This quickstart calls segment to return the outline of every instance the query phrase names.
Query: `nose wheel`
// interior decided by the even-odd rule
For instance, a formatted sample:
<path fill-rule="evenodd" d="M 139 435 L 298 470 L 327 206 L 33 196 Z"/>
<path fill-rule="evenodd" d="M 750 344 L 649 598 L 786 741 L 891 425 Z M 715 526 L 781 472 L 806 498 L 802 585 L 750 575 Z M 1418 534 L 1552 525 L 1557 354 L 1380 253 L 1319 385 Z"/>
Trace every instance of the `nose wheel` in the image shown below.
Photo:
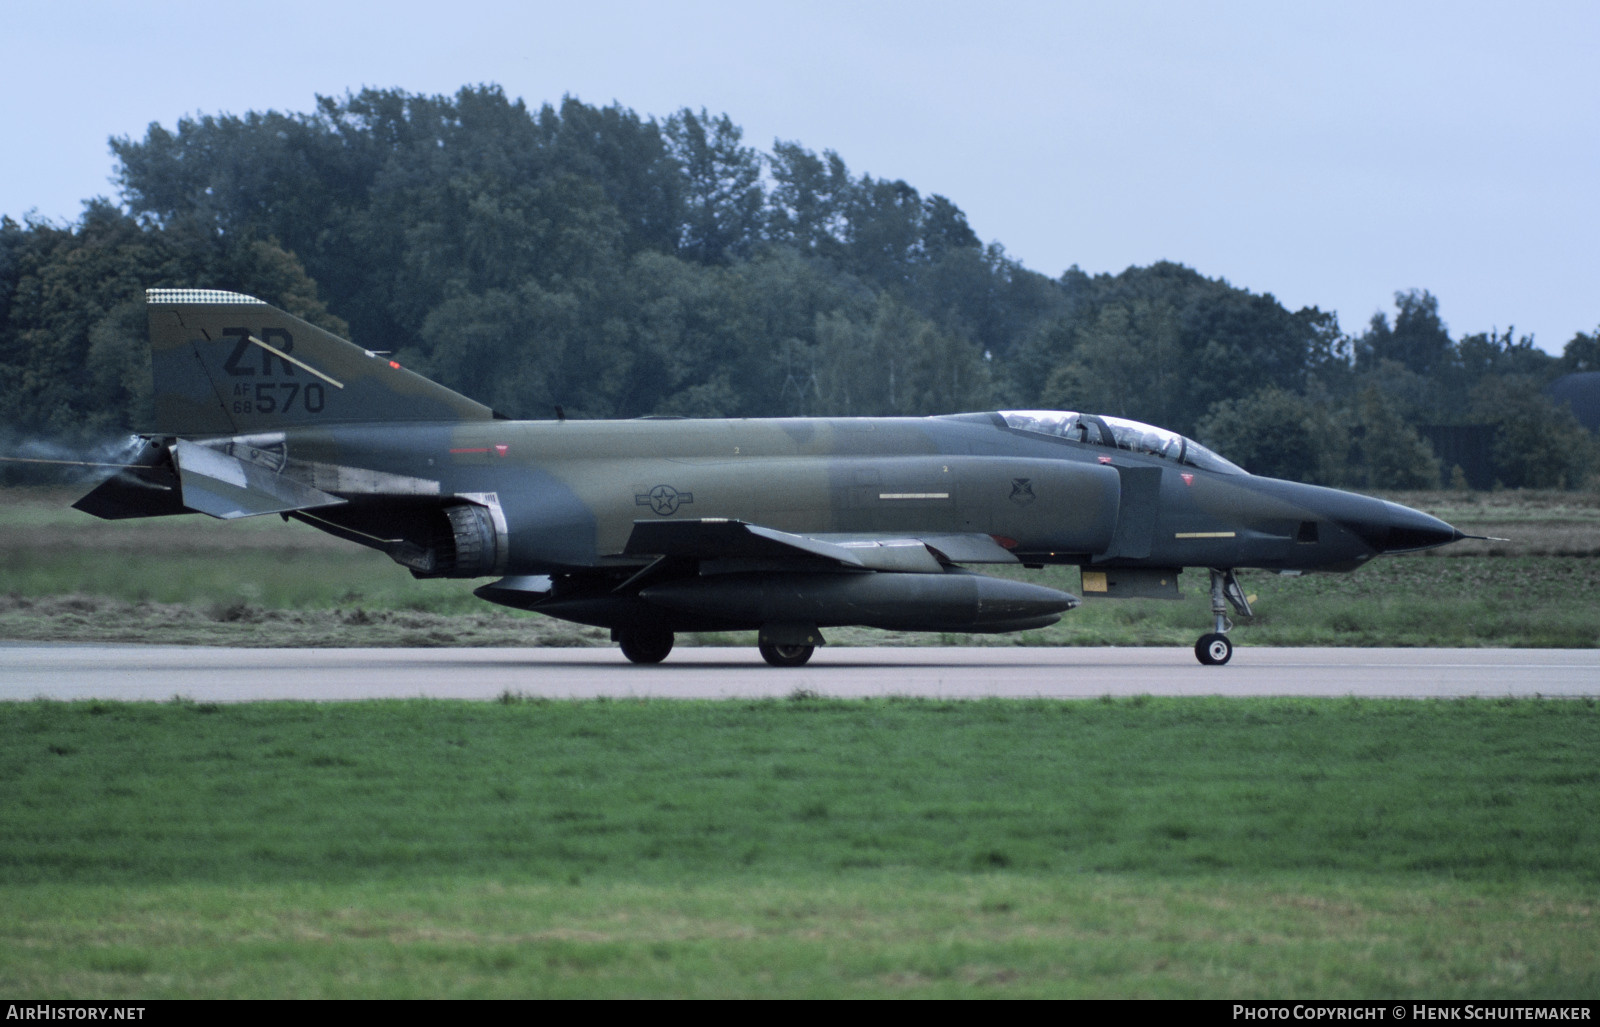
<path fill-rule="evenodd" d="M 1233 625 L 1226 615 L 1227 607 L 1230 603 L 1241 616 L 1248 617 L 1253 615 L 1249 603 L 1232 570 L 1210 569 L 1210 591 L 1214 630 L 1200 637 L 1195 644 L 1195 655 L 1201 664 L 1211 666 L 1227 664 L 1231 658 L 1234 648 L 1226 633 Z"/>
<path fill-rule="evenodd" d="M 1219 633 L 1209 633 L 1200 637 L 1195 646 L 1195 653 L 1200 663 L 1207 665 L 1224 665 L 1231 659 L 1233 647 L 1226 635 Z"/>

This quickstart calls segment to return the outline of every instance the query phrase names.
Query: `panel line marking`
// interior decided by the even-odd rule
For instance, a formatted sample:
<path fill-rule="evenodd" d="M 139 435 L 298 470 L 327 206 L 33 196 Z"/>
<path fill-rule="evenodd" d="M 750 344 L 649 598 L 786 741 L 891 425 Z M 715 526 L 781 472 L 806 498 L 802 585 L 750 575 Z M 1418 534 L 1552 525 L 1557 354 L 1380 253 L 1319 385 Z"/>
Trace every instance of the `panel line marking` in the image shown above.
<path fill-rule="evenodd" d="M 339 389 L 344 389 L 344 384 L 289 354 L 268 344 L 252 335 L 246 336 L 250 342 L 264 349 L 282 359 L 305 370 Z"/>

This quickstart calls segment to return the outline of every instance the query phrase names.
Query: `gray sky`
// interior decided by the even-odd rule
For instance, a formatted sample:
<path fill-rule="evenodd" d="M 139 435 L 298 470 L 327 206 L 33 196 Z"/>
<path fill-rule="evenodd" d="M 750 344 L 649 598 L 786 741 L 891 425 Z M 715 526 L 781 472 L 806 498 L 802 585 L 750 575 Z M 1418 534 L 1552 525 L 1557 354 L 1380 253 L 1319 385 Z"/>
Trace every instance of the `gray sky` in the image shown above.
<path fill-rule="evenodd" d="M 85 197 L 115 194 L 107 139 L 195 113 L 311 110 L 315 97 L 371 86 L 450 94 L 465 83 L 494 82 L 534 106 L 566 95 L 663 117 L 684 106 L 728 114 L 763 151 L 777 138 L 839 152 L 854 172 L 899 179 L 956 202 L 985 242 L 997 241 L 1029 268 L 1054 276 L 1074 264 L 1093 274 L 1170 259 L 1284 302 L 1336 310 L 1345 331 L 1356 332 L 1401 289 L 1431 289 L 1454 335 L 1513 325 L 1551 352 L 1600 324 L 1600 2 L 1233 2 L 943 2 L 939 0 L 576 2 L 153 2 L 7 0 L 0 12 L 0 213 L 75 220 Z"/>

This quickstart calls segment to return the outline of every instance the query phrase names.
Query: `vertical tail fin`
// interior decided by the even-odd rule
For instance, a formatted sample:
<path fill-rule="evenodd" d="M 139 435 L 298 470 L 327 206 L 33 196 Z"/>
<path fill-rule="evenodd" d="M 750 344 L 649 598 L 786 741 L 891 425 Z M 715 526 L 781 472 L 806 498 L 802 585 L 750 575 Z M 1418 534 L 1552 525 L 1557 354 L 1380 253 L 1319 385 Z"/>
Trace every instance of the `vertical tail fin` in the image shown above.
<path fill-rule="evenodd" d="M 297 426 L 365 422 L 453 422 L 494 418 L 493 410 L 405 369 L 388 358 L 362 348 L 248 295 L 215 290 L 147 289 L 157 435 L 245 434 Z"/>

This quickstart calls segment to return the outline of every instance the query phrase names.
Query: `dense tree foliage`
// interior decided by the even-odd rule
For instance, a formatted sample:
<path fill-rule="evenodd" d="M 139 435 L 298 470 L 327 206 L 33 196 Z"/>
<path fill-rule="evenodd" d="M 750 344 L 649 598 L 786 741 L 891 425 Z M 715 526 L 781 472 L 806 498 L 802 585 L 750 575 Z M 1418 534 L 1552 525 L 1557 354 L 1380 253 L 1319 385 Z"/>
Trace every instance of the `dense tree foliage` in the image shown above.
<path fill-rule="evenodd" d="M 1561 362 L 1563 371 L 1576 373 L 1600 371 L 1600 326 L 1592 333 L 1578 333 L 1566 344 Z"/>
<path fill-rule="evenodd" d="M 317 289 L 295 257 L 268 239 L 243 238 L 224 246 L 187 230 L 151 231 L 105 201 L 89 202 L 80 223 L 70 228 L 0 220 L 0 381 L 0 421 L 11 434 L 76 440 L 106 437 L 145 420 L 151 389 L 143 289 L 163 285 L 226 286 L 276 298 L 281 308 L 336 332 L 348 332 L 346 322 L 330 314 L 317 298 Z"/>
<path fill-rule="evenodd" d="M 533 110 L 490 85 L 443 97 L 376 89 L 319 101 L 312 112 L 200 116 L 114 141 L 122 206 L 93 200 L 75 225 L 0 223 L 0 418 L 18 434 L 91 437 L 143 422 L 149 394 L 141 290 L 161 286 L 217 287 L 252 293 L 398 359 L 514 417 L 549 417 L 558 404 L 572 417 L 922 414 L 991 407 L 1059 407 L 1124 415 L 1195 434 L 1258 472 L 1340 484 L 1413 485 L 1444 474 L 1416 425 L 1489 424 L 1507 460 L 1543 433 L 1571 428 L 1538 392 L 1556 374 L 1600 366 L 1596 337 L 1578 335 L 1559 361 L 1505 330 L 1452 339 L 1429 292 L 1397 293 L 1395 317 L 1380 315 L 1353 338 L 1321 309 L 1296 310 L 1173 262 L 1093 277 L 1074 268 L 1055 280 L 1022 267 L 997 244 L 984 245 L 954 202 L 899 181 L 852 174 L 841 155 L 782 140 L 759 152 L 727 116 L 684 109 L 658 122 L 620 106 L 592 107 L 571 98 Z M 1579 481 L 1586 467 L 1542 456 L 1500 476 L 1507 485 Z"/>

